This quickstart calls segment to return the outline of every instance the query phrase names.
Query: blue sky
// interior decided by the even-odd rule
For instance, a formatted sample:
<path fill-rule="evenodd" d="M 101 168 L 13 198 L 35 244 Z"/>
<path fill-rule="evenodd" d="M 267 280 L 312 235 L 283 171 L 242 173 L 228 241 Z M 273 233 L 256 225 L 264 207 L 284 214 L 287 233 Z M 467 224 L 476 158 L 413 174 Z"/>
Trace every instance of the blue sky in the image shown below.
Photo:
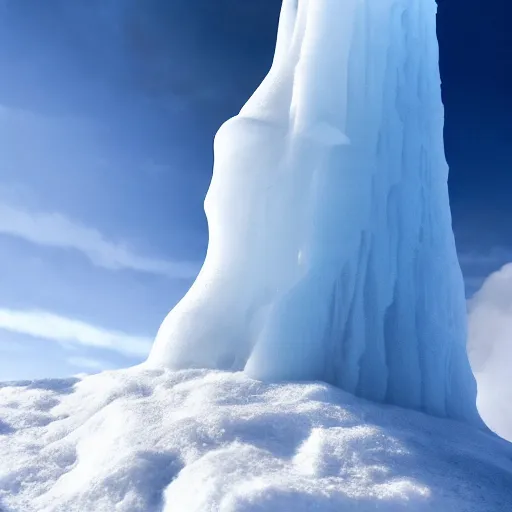
<path fill-rule="evenodd" d="M 202 205 L 212 171 L 212 138 L 220 123 L 235 114 L 263 76 L 271 61 L 279 6 L 279 0 L 150 0 L 141 3 L 134 0 L 5 0 L 0 3 L 0 317 L 0 380 L 54 376 L 124 366 L 143 359 L 163 317 L 185 292 L 201 264 L 207 245 L 207 230 Z M 511 160 L 505 139 L 511 117 L 510 72 L 505 71 L 507 41 L 498 37 L 506 3 L 496 2 L 488 17 L 468 7 L 479 2 L 466 1 L 463 18 L 461 2 L 442 3 L 440 22 L 444 92 L 447 110 L 447 153 L 452 169 L 451 181 L 455 229 L 470 293 L 488 273 L 512 258 L 509 221 L 511 209 L 508 192 L 512 183 Z"/>

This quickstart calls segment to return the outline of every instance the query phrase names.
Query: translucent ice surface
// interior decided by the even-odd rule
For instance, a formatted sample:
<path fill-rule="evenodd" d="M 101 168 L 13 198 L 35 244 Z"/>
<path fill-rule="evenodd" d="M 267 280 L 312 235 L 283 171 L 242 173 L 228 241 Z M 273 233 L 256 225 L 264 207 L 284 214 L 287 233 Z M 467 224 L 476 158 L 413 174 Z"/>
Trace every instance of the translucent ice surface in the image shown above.
<path fill-rule="evenodd" d="M 186 297 L 172 311 L 162 325 L 148 363 L 173 369 L 200 367 L 228 370 L 244 370 L 249 376 L 263 380 L 324 380 L 362 397 L 477 423 L 476 389 L 465 351 L 466 311 L 462 278 L 453 239 L 447 184 L 448 171 L 443 148 L 443 107 L 441 102 L 434 0 L 284 0 L 274 62 L 268 75 L 238 116 L 227 121 L 216 134 L 214 174 L 205 205 L 210 233 L 208 253 L 202 271 Z"/>

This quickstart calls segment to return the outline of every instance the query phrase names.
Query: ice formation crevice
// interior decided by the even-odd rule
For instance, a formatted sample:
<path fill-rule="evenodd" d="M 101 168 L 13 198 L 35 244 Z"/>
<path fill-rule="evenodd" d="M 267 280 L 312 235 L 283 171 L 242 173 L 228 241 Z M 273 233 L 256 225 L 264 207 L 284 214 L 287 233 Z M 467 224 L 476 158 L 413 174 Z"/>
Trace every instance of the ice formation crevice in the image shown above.
<path fill-rule="evenodd" d="M 189 292 L 164 320 L 147 364 L 178 369 L 192 367 L 245 370 L 248 375 L 263 380 L 324 380 L 365 398 L 412 408 L 479 424 L 475 403 L 476 388 L 466 355 L 466 309 L 462 280 L 453 237 L 447 185 L 448 170 L 443 149 L 443 106 L 441 102 L 435 0 L 283 0 L 274 62 L 266 78 L 237 116 L 227 121 L 216 135 L 214 174 L 205 203 L 210 235 L 206 262 Z"/>

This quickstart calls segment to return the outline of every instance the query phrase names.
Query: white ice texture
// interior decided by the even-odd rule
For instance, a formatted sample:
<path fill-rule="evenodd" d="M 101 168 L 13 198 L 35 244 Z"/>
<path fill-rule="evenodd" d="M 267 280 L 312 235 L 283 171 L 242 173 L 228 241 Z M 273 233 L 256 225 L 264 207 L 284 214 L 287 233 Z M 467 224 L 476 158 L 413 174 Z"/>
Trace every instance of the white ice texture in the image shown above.
<path fill-rule="evenodd" d="M 268 384 L 250 379 L 242 373 L 199 370 L 172 371 L 134 368 L 78 379 L 0 384 L 0 511 L 5 512 L 393 512 L 509 512 L 512 501 L 512 445 L 471 426 L 396 407 L 370 403 L 323 383 Z"/>
<path fill-rule="evenodd" d="M 162 324 L 148 363 L 173 369 L 197 367 L 244 371 L 250 376 L 265 380 L 323 380 L 363 397 L 476 423 L 476 388 L 466 354 L 466 309 L 462 279 L 455 248 L 447 187 L 448 170 L 443 149 L 443 119 L 436 33 L 436 2 L 432 0 L 284 0 L 274 61 L 268 76 L 236 117 L 227 121 L 216 135 L 214 174 L 205 204 L 210 234 L 207 258 L 195 284 Z"/>

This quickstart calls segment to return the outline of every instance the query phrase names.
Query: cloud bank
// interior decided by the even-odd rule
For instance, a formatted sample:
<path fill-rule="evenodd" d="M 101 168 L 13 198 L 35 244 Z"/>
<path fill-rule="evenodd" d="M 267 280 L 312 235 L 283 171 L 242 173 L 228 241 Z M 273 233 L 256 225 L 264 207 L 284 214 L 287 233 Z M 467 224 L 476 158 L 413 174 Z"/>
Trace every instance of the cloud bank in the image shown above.
<path fill-rule="evenodd" d="M 488 426 L 501 436 L 512 441 L 512 377 L 512 263 L 506 265 L 500 270 L 490 275 L 481 288 L 468 303 L 469 317 L 468 355 L 478 383 L 478 405 L 479 411 Z"/>

